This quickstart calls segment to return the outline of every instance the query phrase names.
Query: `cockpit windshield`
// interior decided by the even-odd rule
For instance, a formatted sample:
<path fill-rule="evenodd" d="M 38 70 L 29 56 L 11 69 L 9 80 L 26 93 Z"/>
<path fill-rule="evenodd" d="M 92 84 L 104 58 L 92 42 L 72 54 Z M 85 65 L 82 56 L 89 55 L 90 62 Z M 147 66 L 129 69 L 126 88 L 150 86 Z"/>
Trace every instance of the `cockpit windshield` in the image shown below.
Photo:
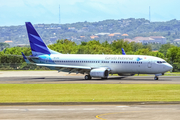
<path fill-rule="evenodd" d="M 166 61 L 157 61 L 157 63 L 166 63 Z"/>

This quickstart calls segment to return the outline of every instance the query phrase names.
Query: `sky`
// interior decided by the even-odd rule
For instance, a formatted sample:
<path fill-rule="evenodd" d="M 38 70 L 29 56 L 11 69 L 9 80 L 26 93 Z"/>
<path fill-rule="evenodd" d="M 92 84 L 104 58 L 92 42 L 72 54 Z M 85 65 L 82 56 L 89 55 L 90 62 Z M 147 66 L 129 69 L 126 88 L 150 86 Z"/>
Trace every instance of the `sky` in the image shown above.
<path fill-rule="evenodd" d="M 59 23 L 59 4 L 60 6 L 60 23 L 63 24 L 68 23 L 85 22 L 83 21 L 93 22 L 102 21 L 108 19 L 112 19 L 119 20 L 117 19 L 138 18 L 144 18 L 149 20 L 149 5 L 151 10 L 151 21 L 168 21 L 174 19 L 180 20 L 180 14 L 179 10 L 180 0 L 0 0 L 0 26 L 22 25 L 26 22 L 31 22 L 34 24 L 41 24 L 43 23 L 48 24 L 55 23 Z"/>

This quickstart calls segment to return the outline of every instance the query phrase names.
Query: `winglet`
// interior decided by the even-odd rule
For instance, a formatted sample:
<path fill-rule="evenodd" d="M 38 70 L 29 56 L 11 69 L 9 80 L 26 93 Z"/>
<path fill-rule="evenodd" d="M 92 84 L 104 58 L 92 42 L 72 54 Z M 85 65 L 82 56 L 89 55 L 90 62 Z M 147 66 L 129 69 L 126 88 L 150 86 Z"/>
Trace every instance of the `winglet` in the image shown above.
<path fill-rule="evenodd" d="M 123 48 L 121 48 L 122 50 L 122 54 L 125 55 L 126 55 L 126 54 Z"/>
<path fill-rule="evenodd" d="M 26 63 L 30 64 L 30 62 L 26 57 L 23 52 L 21 52 L 24 59 Z"/>

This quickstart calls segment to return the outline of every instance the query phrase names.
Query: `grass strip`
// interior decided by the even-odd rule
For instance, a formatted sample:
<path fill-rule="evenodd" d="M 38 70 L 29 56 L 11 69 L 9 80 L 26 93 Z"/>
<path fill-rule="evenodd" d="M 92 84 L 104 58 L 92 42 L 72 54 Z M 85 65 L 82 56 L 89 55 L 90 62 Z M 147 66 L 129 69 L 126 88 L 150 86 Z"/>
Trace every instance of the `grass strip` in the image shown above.
<path fill-rule="evenodd" d="M 180 101 L 180 85 L 178 84 L 0 84 L 0 103 L 11 102 L 64 102 L 120 102 L 127 101 L 131 102 L 138 101 L 136 102 L 143 101 Z"/>

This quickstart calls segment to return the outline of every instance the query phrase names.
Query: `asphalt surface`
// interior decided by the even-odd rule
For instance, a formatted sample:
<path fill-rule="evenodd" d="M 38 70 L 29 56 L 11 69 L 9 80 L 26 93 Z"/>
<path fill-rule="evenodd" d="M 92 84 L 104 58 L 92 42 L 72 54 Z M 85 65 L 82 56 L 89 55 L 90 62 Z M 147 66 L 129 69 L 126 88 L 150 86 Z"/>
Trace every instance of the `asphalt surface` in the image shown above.
<path fill-rule="evenodd" d="M 125 77 L 111 76 L 107 79 L 103 80 L 98 78 L 94 78 L 91 80 L 86 80 L 85 81 L 84 76 L 25 76 L 21 77 L 17 76 L 19 77 L 0 77 L 0 84 L 180 84 L 180 76 L 165 76 L 159 77 L 159 80 L 154 80 L 154 76 L 139 76 Z"/>
<path fill-rule="evenodd" d="M 84 79 L 84 75 L 80 74 L 70 74 L 61 72 L 59 73 L 56 71 L 0 71 L 0 84 L 42 84 L 48 83 L 51 84 L 76 84 L 80 83 L 85 84 L 180 84 L 180 76 L 159 76 L 159 80 L 154 80 L 154 76 L 133 76 L 129 77 L 117 76 L 109 76 L 109 78 L 108 79 L 104 79 L 94 78 L 91 80 L 86 80 Z"/>
<path fill-rule="evenodd" d="M 134 105 L 130 106 L 120 105 L 92 105 L 90 106 L 84 105 L 80 106 L 1 106 L 0 109 L 0 118 L 1 120 L 5 119 L 12 120 L 22 120 L 26 119 L 33 120 L 51 120 L 49 119 L 58 120 L 178 120 L 180 117 L 180 105 Z"/>

